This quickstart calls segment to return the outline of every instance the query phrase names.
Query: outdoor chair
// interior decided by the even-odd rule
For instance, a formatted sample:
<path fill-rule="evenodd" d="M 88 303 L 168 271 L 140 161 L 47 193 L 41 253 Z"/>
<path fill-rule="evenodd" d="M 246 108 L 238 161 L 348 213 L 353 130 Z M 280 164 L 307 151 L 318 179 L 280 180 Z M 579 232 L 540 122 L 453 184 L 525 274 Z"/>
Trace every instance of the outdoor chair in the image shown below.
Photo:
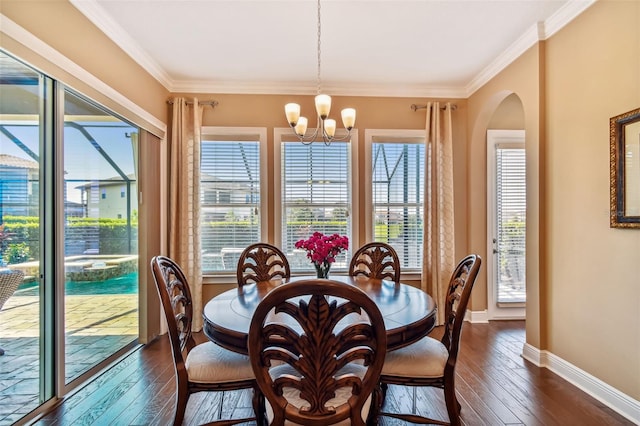
<path fill-rule="evenodd" d="M 340 282 L 323 279 L 310 279 L 280 285 L 267 294 L 255 311 L 249 329 L 249 354 L 257 382 L 266 399 L 267 419 L 270 425 L 295 424 L 309 426 L 321 426 L 337 424 L 349 424 L 363 426 L 371 413 L 372 400 L 381 394 L 372 391 L 379 386 L 379 377 L 386 351 L 386 332 L 381 313 L 373 300 L 360 289 Z"/>
<path fill-rule="evenodd" d="M 14 293 L 18 287 L 23 281 L 24 276 L 24 272 L 20 270 L 9 270 L 0 270 L 0 311 L 4 304 Z M 4 355 L 5 351 L 0 347 L 0 356 Z"/>
<path fill-rule="evenodd" d="M 394 282 L 399 282 L 401 270 L 399 258 L 392 246 L 382 242 L 370 242 L 359 248 L 352 257 L 349 268 L 349 274 L 353 276 L 360 275 L 364 275 L 371 278 L 384 279 L 390 280 Z"/>
<path fill-rule="evenodd" d="M 182 424 L 190 395 L 202 391 L 224 391 L 242 389 L 253 389 L 254 393 L 252 402 L 256 417 L 214 421 L 210 424 L 230 425 L 255 420 L 262 424 L 261 414 L 264 410 L 261 396 L 257 386 L 248 356 L 229 351 L 210 341 L 196 345 L 192 333 L 193 308 L 191 294 L 187 280 L 182 270 L 171 258 L 156 255 L 151 261 L 151 267 L 167 323 L 177 381 L 174 426 Z"/>
<path fill-rule="evenodd" d="M 381 379 L 383 394 L 389 384 L 418 387 L 431 386 L 443 389 L 449 419 L 449 423 L 420 416 L 415 413 L 406 414 L 402 413 L 380 412 L 378 416 L 389 416 L 413 423 L 426 424 L 443 424 L 460 425 L 460 405 L 455 394 L 455 369 L 462 327 L 469 297 L 481 264 L 481 257 L 472 254 L 461 260 L 453 272 L 449 283 L 445 307 L 445 314 L 444 335 L 440 341 L 428 336 L 413 344 L 388 353 L 382 370 Z"/>

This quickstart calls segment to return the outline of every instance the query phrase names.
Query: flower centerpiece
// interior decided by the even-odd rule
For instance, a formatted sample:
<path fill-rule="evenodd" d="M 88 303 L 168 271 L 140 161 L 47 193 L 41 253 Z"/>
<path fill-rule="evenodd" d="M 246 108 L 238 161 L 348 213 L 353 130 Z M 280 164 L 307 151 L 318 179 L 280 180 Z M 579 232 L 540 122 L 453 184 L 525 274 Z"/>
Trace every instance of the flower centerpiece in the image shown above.
<path fill-rule="evenodd" d="M 311 260 L 316 270 L 318 278 L 328 278 L 331 264 L 335 262 L 335 258 L 344 250 L 348 250 L 349 241 L 347 236 L 340 236 L 339 234 L 325 235 L 319 232 L 314 232 L 311 237 L 305 240 L 300 240 L 295 243 L 295 248 L 300 249 L 305 249 L 307 253 L 307 257 Z"/>

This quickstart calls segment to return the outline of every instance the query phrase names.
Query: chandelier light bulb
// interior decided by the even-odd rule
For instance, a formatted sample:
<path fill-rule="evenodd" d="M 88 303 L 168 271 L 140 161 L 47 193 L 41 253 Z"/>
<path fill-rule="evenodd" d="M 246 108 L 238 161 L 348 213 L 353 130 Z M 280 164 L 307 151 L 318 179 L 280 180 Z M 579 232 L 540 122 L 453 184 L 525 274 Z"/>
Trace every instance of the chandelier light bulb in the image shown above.
<path fill-rule="evenodd" d="M 326 119 L 324 122 L 324 130 L 326 134 L 329 138 L 333 138 L 335 134 L 336 128 L 336 121 L 333 119 Z"/>
<path fill-rule="evenodd" d="M 331 106 L 331 97 L 328 95 L 320 94 L 315 97 L 315 102 L 316 110 L 318 115 L 322 120 L 326 119 L 329 115 Z"/>
<path fill-rule="evenodd" d="M 341 111 L 341 113 L 343 125 L 348 131 L 352 130 L 354 126 L 356 117 L 356 110 L 353 108 L 346 108 Z"/>
<path fill-rule="evenodd" d="M 305 117 L 299 117 L 297 121 L 297 123 L 294 128 L 297 135 L 301 137 L 305 135 L 307 127 L 307 118 Z"/>
<path fill-rule="evenodd" d="M 290 126 L 295 127 L 297 123 L 300 116 L 300 105 L 295 103 L 289 103 L 285 105 L 285 112 L 287 119 L 287 120 L 290 125 Z"/>

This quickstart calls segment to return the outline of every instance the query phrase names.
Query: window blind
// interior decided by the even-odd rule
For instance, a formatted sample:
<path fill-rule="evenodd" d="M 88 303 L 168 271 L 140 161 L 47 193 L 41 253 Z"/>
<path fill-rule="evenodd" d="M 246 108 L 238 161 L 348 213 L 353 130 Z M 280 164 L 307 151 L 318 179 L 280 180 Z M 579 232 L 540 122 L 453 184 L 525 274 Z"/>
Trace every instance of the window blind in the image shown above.
<path fill-rule="evenodd" d="M 282 249 L 287 255 L 292 271 L 312 271 L 313 267 L 306 257 L 306 252 L 294 249 L 295 241 L 308 238 L 315 231 L 328 235 L 335 233 L 348 236 L 350 241 L 350 250 L 339 255 L 331 270 L 346 270 L 352 249 L 351 226 L 351 192 L 350 171 L 351 167 L 349 142 L 333 142 L 328 146 L 321 142 L 315 142 L 307 145 L 297 142 L 282 142 L 281 156 L 282 194 Z"/>
<path fill-rule="evenodd" d="M 245 134 L 236 138 L 227 136 L 223 138 L 209 137 L 201 142 L 201 216 L 202 266 L 203 272 L 232 272 L 236 270 L 238 258 L 244 248 L 260 240 L 260 145 L 258 136 L 251 141 Z"/>
<path fill-rule="evenodd" d="M 425 153 L 424 141 L 417 138 L 388 138 L 384 139 L 373 137 L 372 142 L 372 188 L 374 239 L 392 245 L 398 254 L 403 270 L 420 270 L 422 266 L 423 233 Z"/>
<path fill-rule="evenodd" d="M 525 233 L 526 201 L 525 148 L 508 148 L 498 146 L 496 150 L 496 170 L 497 222 L 496 226 L 497 232 L 497 261 L 499 266 L 498 289 L 497 303 L 516 302 L 524 302 L 524 299 L 516 300 L 506 292 L 499 290 L 508 287 L 512 289 L 523 289 L 525 282 Z"/>

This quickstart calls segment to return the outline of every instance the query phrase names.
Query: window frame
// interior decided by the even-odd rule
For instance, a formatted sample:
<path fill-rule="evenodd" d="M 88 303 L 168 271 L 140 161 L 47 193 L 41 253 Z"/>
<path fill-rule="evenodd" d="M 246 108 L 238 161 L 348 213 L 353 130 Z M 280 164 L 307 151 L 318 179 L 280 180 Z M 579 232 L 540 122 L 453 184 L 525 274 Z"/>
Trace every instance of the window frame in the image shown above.
<path fill-rule="evenodd" d="M 290 128 L 274 128 L 273 132 L 274 146 L 274 159 L 273 163 L 274 177 L 273 187 L 274 199 L 274 213 L 273 217 L 274 243 L 277 247 L 282 247 L 282 180 L 281 175 L 282 161 L 281 161 L 283 145 L 284 142 L 294 142 L 298 140 Z M 359 193 L 358 168 L 359 160 L 358 158 L 359 146 L 358 130 L 354 128 L 351 132 L 350 138 L 348 142 L 350 145 L 349 160 L 350 172 L 348 176 L 351 186 L 349 205 L 350 203 L 350 214 L 352 218 L 359 218 Z M 359 232 L 359 224 L 352 219 L 351 232 L 349 236 L 349 250 L 352 254 L 360 245 Z M 345 129 L 336 129 L 335 139 L 341 139 L 347 136 Z M 315 274 L 310 263 L 308 271 L 292 271 L 292 275 L 307 275 L 312 272 Z M 306 131 L 309 136 L 314 129 Z M 313 143 L 322 143 L 321 139 Z M 344 272 L 336 270 L 336 274 Z"/>
<path fill-rule="evenodd" d="M 259 147 L 260 183 L 260 199 L 259 203 L 260 217 L 260 237 L 262 241 L 267 241 L 270 229 L 270 223 L 268 211 L 268 192 L 269 188 L 268 183 L 267 144 L 267 127 L 233 127 L 211 126 L 201 126 L 201 142 L 219 138 L 221 137 L 236 138 L 240 141 L 258 140 Z M 235 282 L 235 271 L 232 273 L 228 271 L 206 272 L 203 271 L 203 284 L 214 283 L 227 284 L 231 282 L 229 278 L 234 277 L 233 282 Z"/>
<path fill-rule="evenodd" d="M 403 129 L 366 129 L 364 140 L 364 182 L 370 182 L 364 192 L 365 204 L 365 211 L 370 212 L 365 217 L 365 236 L 367 241 L 374 241 L 375 235 L 375 226 L 372 178 L 373 180 L 372 146 L 376 139 L 389 139 L 385 142 L 394 143 L 392 142 L 405 143 L 400 139 L 408 140 L 415 139 L 415 143 L 426 143 L 426 136 L 424 130 Z M 405 267 L 401 272 L 401 280 L 421 280 L 423 264 L 419 269 L 410 269 L 405 272 Z M 423 198 L 423 216 L 426 207 L 424 197 Z M 427 161 L 425 152 L 425 162 Z"/>

